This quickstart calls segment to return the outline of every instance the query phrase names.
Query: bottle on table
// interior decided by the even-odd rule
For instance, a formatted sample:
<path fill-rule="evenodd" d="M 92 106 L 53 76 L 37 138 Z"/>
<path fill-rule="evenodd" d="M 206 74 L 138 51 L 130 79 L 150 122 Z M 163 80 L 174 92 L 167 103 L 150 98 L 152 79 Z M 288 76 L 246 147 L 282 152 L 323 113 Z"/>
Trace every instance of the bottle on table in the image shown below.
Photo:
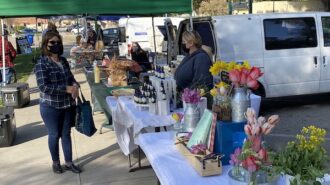
<path fill-rule="evenodd" d="M 167 96 L 165 91 L 164 88 L 161 92 L 161 100 L 166 100 L 167 98 Z"/>
<path fill-rule="evenodd" d="M 164 67 L 161 67 L 160 70 L 160 77 L 161 79 L 165 79 L 165 76 Z"/>
<path fill-rule="evenodd" d="M 100 69 L 96 64 L 94 67 L 94 77 L 95 83 L 100 83 Z"/>

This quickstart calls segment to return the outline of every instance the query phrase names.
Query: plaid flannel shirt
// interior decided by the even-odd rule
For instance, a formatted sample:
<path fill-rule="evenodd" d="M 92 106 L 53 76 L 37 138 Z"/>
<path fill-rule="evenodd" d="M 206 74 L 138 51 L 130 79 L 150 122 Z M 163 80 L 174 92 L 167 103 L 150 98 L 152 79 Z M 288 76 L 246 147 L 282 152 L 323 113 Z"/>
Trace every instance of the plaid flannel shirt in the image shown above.
<path fill-rule="evenodd" d="M 75 100 L 73 99 L 71 95 L 66 92 L 66 86 L 72 86 L 74 83 L 78 85 L 72 73 L 71 73 L 69 65 L 66 59 L 63 57 L 60 58 L 60 61 L 63 67 L 63 69 L 57 64 L 48 57 L 42 57 L 40 61 L 36 65 L 35 69 L 36 73 L 37 84 L 40 91 L 40 103 L 44 102 L 51 106 L 55 108 L 60 109 L 68 108 L 75 104 Z"/>

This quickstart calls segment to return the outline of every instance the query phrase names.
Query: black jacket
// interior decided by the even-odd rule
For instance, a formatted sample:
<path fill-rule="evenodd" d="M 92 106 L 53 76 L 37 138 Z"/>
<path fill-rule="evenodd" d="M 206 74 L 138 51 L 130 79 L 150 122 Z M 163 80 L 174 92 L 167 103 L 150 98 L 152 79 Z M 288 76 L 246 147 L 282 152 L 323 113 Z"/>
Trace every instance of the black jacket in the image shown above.
<path fill-rule="evenodd" d="M 177 85 L 179 91 L 181 91 L 185 88 L 193 88 L 208 87 L 210 90 L 213 86 L 213 78 L 209 70 L 212 65 L 212 61 L 210 59 L 208 55 L 204 50 L 200 49 L 198 49 L 198 50 L 184 58 L 178 67 L 175 73 L 175 78 Z"/>
<path fill-rule="evenodd" d="M 146 52 L 132 52 L 132 60 L 136 61 L 143 69 L 144 67 L 144 70 L 151 70 L 151 63 L 150 63 Z"/>

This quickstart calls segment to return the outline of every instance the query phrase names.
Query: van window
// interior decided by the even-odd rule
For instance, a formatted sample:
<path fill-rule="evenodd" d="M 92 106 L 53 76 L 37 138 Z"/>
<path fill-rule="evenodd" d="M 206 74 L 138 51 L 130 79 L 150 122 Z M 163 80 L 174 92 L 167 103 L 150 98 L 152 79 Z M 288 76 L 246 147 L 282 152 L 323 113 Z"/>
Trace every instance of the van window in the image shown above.
<path fill-rule="evenodd" d="M 330 17 L 323 17 L 321 18 L 322 22 L 323 36 L 324 43 L 325 48 L 326 47 L 330 46 Z"/>
<path fill-rule="evenodd" d="M 302 48 L 317 47 L 317 40 L 315 20 L 311 16 L 306 18 L 294 18 L 272 19 L 265 19 L 263 22 L 264 26 L 265 44 L 266 50 L 294 49 L 298 48 Z"/>
<path fill-rule="evenodd" d="M 168 41 L 168 40 L 166 32 L 165 26 L 157 26 L 157 27 L 163 36 L 164 37 L 164 41 Z"/>
<path fill-rule="evenodd" d="M 202 39 L 202 44 L 208 46 L 212 48 L 212 50 L 213 54 L 215 50 L 213 34 L 210 22 L 196 22 L 198 23 L 194 23 L 193 26 L 194 30 L 198 32 L 200 35 Z"/>

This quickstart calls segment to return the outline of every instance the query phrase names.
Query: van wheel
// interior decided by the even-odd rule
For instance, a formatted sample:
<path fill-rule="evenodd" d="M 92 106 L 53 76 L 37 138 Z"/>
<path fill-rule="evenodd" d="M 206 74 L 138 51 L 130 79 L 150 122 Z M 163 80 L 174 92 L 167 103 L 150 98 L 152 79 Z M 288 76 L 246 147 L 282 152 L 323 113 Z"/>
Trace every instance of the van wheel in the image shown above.
<path fill-rule="evenodd" d="M 264 98 L 265 96 L 265 90 L 263 86 L 260 82 L 258 82 L 259 86 L 257 90 L 252 90 L 252 93 L 262 97 Z"/>

